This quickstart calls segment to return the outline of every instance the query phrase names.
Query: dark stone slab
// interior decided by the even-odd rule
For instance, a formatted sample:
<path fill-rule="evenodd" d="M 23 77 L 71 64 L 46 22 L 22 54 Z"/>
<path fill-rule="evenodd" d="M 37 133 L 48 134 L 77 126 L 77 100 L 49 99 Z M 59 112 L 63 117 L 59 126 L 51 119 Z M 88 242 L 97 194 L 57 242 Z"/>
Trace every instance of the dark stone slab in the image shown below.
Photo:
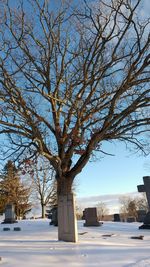
<path fill-rule="evenodd" d="M 128 223 L 131 223 L 136 221 L 136 218 L 134 217 L 128 217 L 127 220 Z"/>
<path fill-rule="evenodd" d="M 84 215 L 85 221 L 84 226 L 100 226 L 101 224 L 98 220 L 97 214 L 97 210 L 94 206 L 93 208 L 86 208 L 84 211 Z"/>
<path fill-rule="evenodd" d="M 121 221 L 120 216 L 120 214 L 116 214 L 118 213 L 114 214 L 114 222 L 120 222 Z"/>
<path fill-rule="evenodd" d="M 5 228 L 4 226 L 3 231 L 10 231 L 10 228 L 6 227 Z"/>
<path fill-rule="evenodd" d="M 144 224 L 139 227 L 139 229 L 150 229 L 150 210 L 146 215 L 144 219 Z"/>
<path fill-rule="evenodd" d="M 150 231 L 150 224 L 144 224 L 140 226 L 139 229 L 149 229 Z"/>
<path fill-rule="evenodd" d="M 137 221 L 140 222 L 144 222 L 144 219 L 146 215 L 146 210 L 138 210 L 137 213 L 138 216 Z"/>
<path fill-rule="evenodd" d="M 21 228 L 19 227 L 14 227 L 14 229 L 12 230 L 17 231 L 21 231 Z"/>
<path fill-rule="evenodd" d="M 144 224 L 150 224 L 150 211 L 148 212 L 147 213 L 144 219 Z"/>
<path fill-rule="evenodd" d="M 143 185 L 139 185 L 137 186 L 138 192 L 145 192 L 145 186 Z"/>

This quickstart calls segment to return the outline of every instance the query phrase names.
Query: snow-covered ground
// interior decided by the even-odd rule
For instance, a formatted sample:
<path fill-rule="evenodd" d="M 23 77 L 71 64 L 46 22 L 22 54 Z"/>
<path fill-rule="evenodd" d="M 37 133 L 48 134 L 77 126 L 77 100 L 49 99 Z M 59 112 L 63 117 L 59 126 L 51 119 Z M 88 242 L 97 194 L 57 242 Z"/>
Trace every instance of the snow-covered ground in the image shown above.
<path fill-rule="evenodd" d="M 150 267 L 150 230 L 138 230 L 140 223 L 128 223 L 106 222 L 100 227 L 83 227 L 83 221 L 78 222 L 78 227 L 79 239 L 78 243 L 70 243 L 59 241 L 57 239 L 57 227 L 51 226 L 49 224 L 49 220 L 39 220 L 28 220 L 20 221 L 16 224 L 6 225 L 0 223 L 0 255 L 2 259 L 0 262 L 0 267 L 48 267 L 82 267 L 80 266 L 91 267 Z M 140 235 L 144 236 L 143 240 L 135 239 L 131 239 L 131 237 Z M 21 231 L 13 231 L 14 227 L 21 227 Z M 3 231 L 3 227 L 9 227 L 11 231 Z"/>

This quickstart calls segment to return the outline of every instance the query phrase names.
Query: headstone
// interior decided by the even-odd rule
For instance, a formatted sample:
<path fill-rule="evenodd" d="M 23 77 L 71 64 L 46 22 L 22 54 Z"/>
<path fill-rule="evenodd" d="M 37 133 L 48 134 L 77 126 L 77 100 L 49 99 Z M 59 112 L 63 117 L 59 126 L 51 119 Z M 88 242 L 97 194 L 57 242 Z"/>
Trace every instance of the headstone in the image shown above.
<path fill-rule="evenodd" d="M 144 176 L 143 179 L 144 183 L 143 185 L 139 185 L 137 186 L 138 190 L 138 192 L 145 192 L 146 194 L 148 205 L 149 212 L 146 215 L 144 219 L 144 224 L 139 227 L 139 229 L 150 229 L 150 176 Z"/>
<path fill-rule="evenodd" d="M 114 214 L 114 222 L 120 222 L 121 221 L 120 216 L 120 214 Z"/>
<path fill-rule="evenodd" d="M 14 227 L 14 229 L 12 230 L 17 231 L 21 231 L 21 228 L 19 227 Z"/>
<path fill-rule="evenodd" d="M 84 226 L 99 226 L 101 225 L 99 221 L 98 220 L 97 214 L 97 210 L 94 206 L 93 208 L 86 208 L 84 211 L 84 215 L 85 221 Z"/>
<path fill-rule="evenodd" d="M 61 240 L 71 242 L 77 242 L 78 238 L 77 231 L 77 225 L 75 209 L 75 202 L 74 195 L 71 193 L 67 194 L 58 196 L 58 239 Z"/>
<path fill-rule="evenodd" d="M 138 210 L 137 213 L 137 217 L 138 215 L 137 220 L 139 222 L 144 222 L 144 219 L 146 215 L 146 210 Z"/>
<path fill-rule="evenodd" d="M 128 223 L 131 223 L 136 221 L 136 218 L 134 217 L 128 217 L 127 220 Z"/>
<path fill-rule="evenodd" d="M 5 208 L 5 218 L 3 222 L 1 223 L 8 224 L 9 224 L 17 222 L 15 219 L 15 208 L 13 204 L 7 204 Z"/>
<path fill-rule="evenodd" d="M 82 220 L 85 220 L 85 210 L 83 210 Z"/>
<path fill-rule="evenodd" d="M 58 207 L 56 206 L 57 207 L 53 207 L 50 212 L 51 214 L 51 220 L 50 225 L 58 226 Z"/>
<path fill-rule="evenodd" d="M 9 227 L 5 227 L 4 226 L 3 231 L 10 231 L 10 228 Z"/>

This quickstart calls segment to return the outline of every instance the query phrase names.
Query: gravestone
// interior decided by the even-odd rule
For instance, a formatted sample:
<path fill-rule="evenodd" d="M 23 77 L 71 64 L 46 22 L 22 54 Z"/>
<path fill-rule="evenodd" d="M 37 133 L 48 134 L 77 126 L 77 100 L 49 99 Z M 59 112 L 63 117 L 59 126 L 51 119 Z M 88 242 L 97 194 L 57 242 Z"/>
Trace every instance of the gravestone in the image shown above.
<path fill-rule="evenodd" d="M 114 222 L 120 222 L 121 221 L 120 216 L 120 214 L 114 214 Z"/>
<path fill-rule="evenodd" d="M 144 222 L 144 219 L 146 215 L 146 210 L 138 210 L 137 213 L 138 218 L 137 219 L 138 222 Z"/>
<path fill-rule="evenodd" d="M 72 193 L 68 193 L 70 194 L 60 195 L 58 197 L 58 239 L 61 240 L 71 242 L 76 242 L 78 241 L 77 228 L 77 223 L 75 209 L 75 201 L 74 194 Z"/>
<path fill-rule="evenodd" d="M 99 221 L 98 220 L 97 214 L 97 210 L 94 206 L 93 208 L 86 208 L 84 211 L 84 215 L 85 221 L 84 226 L 99 226 L 101 225 Z"/>
<path fill-rule="evenodd" d="M 7 204 L 5 208 L 5 218 L 3 222 L 1 223 L 6 224 L 16 223 L 17 221 L 15 219 L 15 208 L 13 204 Z"/>
<path fill-rule="evenodd" d="M 56 206 L 52 208 L 50 212 L 51 214 L 51 220 L 50 225 L 58 226 L 58 207 Z"/>
<path fill-rule="evenodd" d="M 127 218 L 127 222 L 129 223 L 136 222 L 136 218 L 132 216 L 131 216 Z"/>
<path fill-rule="evenodd" d="M 137 186 L 138 190 L 138 192 L 145 192 L 146 194 L 148 204 L 148 208 L 149 210 L 144 219 L 144 224 L 139 227 L 139 229 L 150 229 L 150 176 L 144 176 L 143 179 L 144 183 L 143 185 L 139 185 Z"/>

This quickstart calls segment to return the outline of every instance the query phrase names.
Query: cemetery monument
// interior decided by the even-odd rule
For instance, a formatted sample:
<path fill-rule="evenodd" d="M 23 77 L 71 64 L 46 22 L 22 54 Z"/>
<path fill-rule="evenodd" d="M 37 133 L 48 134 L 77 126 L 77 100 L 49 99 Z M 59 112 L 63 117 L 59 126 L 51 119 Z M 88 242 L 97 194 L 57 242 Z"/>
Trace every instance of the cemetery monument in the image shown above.
<path fill-rule="evenodd" d="M 5 218 L 3 222 L 1 223 L 6 224 L 16 223 L 17 222 L 15 218 L 15 208 L 13 204 L 7 204 L 5 208 Z"/>
<path fill-rule="evenodd" d="M 145 217 L 144 220 L 144 224 L 139 227 L 139 229 L 150 229 L 150 176 L 144 176 L 143 179 L 144 183 L 143 185 L 139 185 L 137 186 L 138 190 L 138 192 L 145 192 L 146 194 L 148 205 L 148 212 Z"/>

